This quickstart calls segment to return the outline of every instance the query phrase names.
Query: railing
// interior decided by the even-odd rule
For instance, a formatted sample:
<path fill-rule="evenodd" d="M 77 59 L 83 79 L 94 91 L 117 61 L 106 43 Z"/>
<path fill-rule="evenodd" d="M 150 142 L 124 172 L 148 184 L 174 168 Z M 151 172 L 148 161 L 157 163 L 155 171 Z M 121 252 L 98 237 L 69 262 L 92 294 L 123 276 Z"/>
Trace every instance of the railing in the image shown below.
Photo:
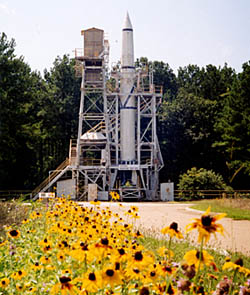
<path fill-rule="evenodd" d="M 206 199 L 225 198 L 239 198 L 241 197 L 250 198 L 250 190 L 235 190 L 231 191 L 221 190 L 174 190 L 174 198 L 177 200 L 194 199 Z"/>
<path fill-rule="evenodd" d="M 32 195 L 36 195 L 38 193 L 44 188 L 64 169 L 69 165 L 69 160 L 67 157 L 64 161 L 54 170 L 53 171 L 43 182 L 32 191 Z"/>
<path fill-rule="evenodd" d="M 104 130 L 106 126 L 104 121 L 99 122 L 97 125 L 94 126 L 89 130 L 86 132 L 89 133 L 96 132 Z"/>
<path fill-rule="evenodd" d="M 69 155 L 69 164 L 72 165 L 76 165 L 77 151 L 77 140 L 75 139 L 70 139 Z"/>
<path fill-rule="evenodd" d="M 100 166 L 102 164 L 101 159 L 89 158 L 85 158 L 80 160 L 80 165 L 85 166 Z"/>
<path fill-rule="evenodd" d="M 163 92 L 163 86 L 149 85 L 145 86 L 140 86 L 137 90 L 137 92 L 151 93 L 162 94 Z"/>

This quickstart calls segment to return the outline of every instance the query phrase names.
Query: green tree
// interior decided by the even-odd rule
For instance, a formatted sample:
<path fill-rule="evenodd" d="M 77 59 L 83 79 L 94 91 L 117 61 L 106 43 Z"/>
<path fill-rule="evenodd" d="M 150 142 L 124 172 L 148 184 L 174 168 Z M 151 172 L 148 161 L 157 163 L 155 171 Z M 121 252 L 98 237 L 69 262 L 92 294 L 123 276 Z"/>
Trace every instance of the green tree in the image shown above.
<path fill-rule="evenodd" d="M 228 175 L 229 183 L 235 186 L 248 187 L 245 183 L 246 179 L 249 184 L 249 177 L 244 179 L 244 174 L 250 176 L 250 62 L 248 62 L 243 64 L 243 70 L 234 81 L 231 91 L 226 94 L 224 107 L 219 117 L 215 126 L 216 130 L 220 135 L 219 140 L 212 145 L 219 150 L 224 159 L 226 167 L 228 168 Z M 240 174 L 242 179 L 240 182 Z"/>
<path fill-rule="evenodd" d="M 0 36 L 0 143 L 0 182 L 1 188 L 27 188 L 34 178 L 32 167 L 35 165 L 35 154 L 34 150 L 28 142 L 32 142 L 31 134 L 34 135 L 28 127 L 33 125 L 34 114 L 31 110 L 35 104 L 38 84 L 41 82 L 41 77 L 36 73 L 32 73 L 30 67 L 24 62 L 22 57 L 17 58 L 14 53 L 15 44 L 14 40 L 8 41 L 7 37 L 3 32 Z"/>
<path fill-rule="evenodd" d="M 165 166 L 162 175 L 172 180 L 176 182 L 180 173 L 182 173 L 193 166 L 199 166 L 201 162 L 204 163 L 204 167 L 209 169 L 215 165 L 217 160 L 215 152 L 211 147 L 212 143 L 213 126 L 215 121 L 214 113 L 216 110 L 216 102 L 200 97 L 188 92 L 183 88 L 179 90 L 179 92 L 175 100 L 171 102 L 164 102 L 159 118 L 161 126 L 159 135 L 160 143 L 163 155 Z"/>

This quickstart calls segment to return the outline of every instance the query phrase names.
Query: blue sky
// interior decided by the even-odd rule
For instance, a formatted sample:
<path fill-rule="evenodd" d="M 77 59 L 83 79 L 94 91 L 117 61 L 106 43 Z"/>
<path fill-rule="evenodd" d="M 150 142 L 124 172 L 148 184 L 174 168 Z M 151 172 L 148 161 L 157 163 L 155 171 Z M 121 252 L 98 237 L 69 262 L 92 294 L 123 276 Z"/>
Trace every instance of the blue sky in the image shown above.
<path fill-rule="evenodd" d="M 76 0 L 44 0 L 40 1 L 30 0 L 0 0 L 0 32 L 5 32 L 9 39 L 14 38 L 17 44 L 16 51 L 17 56 L 23 55 L 27 63 L 31 66 L 32 70 L 38 70 L 42 72 L 45 68 L 50 69 L 56 56 L 66 54 L 74 57 L 73 49 L 82 47 L 82 38 L 80 30 L 95 27 L 105 30 L 110 43 L 110 61 L 115 62 L 120 59 L 121 51 L 121 32 L 126 12 L 129 12 L 134 31 L 135 57 L 145 56 L 152 60 L 162 61 L 168 63 L 175 73 L 180 66 L 185 66 L 191 63 L 203 66 L 210 64 L 223 66 L 225 62 L 239 72 L 243 63 L 250 60 L 250 0 L 126 0 L 98 0 L 94 1 Z"/>

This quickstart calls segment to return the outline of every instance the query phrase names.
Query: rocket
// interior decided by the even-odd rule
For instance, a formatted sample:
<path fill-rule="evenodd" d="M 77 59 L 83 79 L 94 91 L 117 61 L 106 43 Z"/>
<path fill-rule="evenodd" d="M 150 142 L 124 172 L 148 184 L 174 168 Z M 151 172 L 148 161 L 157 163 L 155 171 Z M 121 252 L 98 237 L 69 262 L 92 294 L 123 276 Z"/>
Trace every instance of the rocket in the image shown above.
<path fill-rule="evenodd" d="M 121 162 L 124 164 L 130 164 L 135 163 L 136 158 L 135 147 L 135 120 L 136 112 L 134 91 L 135 89 L 134 85 L 135 79 L 134 51 L 133 36 L 133 30 L 131 22 L 128 13 L 127 13 L 122 31 L 122 48 L 121 65 L 120 88 L 120 130 Z"/>

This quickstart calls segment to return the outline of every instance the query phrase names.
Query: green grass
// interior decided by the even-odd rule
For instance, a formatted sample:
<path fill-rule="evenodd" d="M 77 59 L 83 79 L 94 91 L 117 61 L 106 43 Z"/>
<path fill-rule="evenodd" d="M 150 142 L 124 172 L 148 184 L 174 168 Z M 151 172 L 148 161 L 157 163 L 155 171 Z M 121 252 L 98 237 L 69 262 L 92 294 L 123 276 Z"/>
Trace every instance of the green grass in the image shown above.
<path fill-rule="evenodd" d="M 205 200 L 190 202 L 193 204 L 191 208 L 199 210 L 204 211 L 210 206 L 211 206 L 211 210 L 212 212 L 221 213 L 226 213 L 227 217 L 238 220 L 250 220 L 250 199 L 215 199 L 213 200 Z"/>
<path fill-rule="evenodd" d="M 219 269 L 221 269 L 225 262 L 225 257 L 230 257 L 231 261 L 235 261 L 240 258 L 242 258 L 244 263 L 244 267 L 249 268 L 250 270 L 250 257 L 238 252 L 231 252 L 227 251 L 228 255 L 222 254 L 215 250 L 210 247 L 208 248 L 203 248 L 210 253 L 209 254 L 213 256 L 214 257 L 214 261 Z M 178 241 L 180 242 L 172 242 L 171 245 L 171 249 L 174 253 L 173 261 L 179 262 L 183 262 L 183 257 L 187 251 L 200 248 L 199 247 L 199 245 L 195 246 L 193 244 L 192 246 L 186 238 L 183 240 Z M 152 251 L 156 253 L 156 252 L 158 248 L 163 246 L 168 247 L 168 241 L 169 240 L 160 238 L 155 238 L 152 233 L 150 237 L 150 235 L 144 236 L 141 240 L 141 241 L 145 248 Z"/>

